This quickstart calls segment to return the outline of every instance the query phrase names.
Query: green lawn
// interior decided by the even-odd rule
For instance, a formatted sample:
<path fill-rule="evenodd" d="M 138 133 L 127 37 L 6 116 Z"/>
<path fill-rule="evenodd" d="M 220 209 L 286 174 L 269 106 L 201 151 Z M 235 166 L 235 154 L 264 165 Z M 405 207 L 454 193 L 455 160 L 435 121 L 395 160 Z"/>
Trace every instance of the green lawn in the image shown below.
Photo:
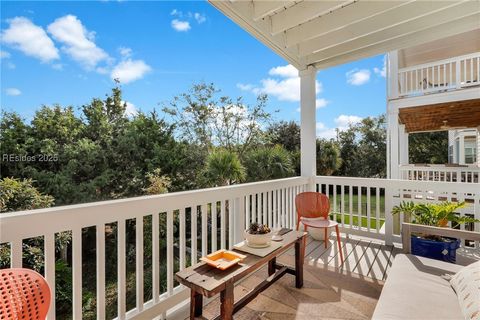
<path fill-rule="evenodd" d="M 336 210 L 335 210 L 333 193 L 328 195 L 330 199 L 331 211 L 341 212 L 341 206 L 342 198 L 340 194 L 337 194 L 336 199 Z M 370 214 L 373 219 L 376 215 L 376 206 L 377 198 L 374 193 L 370 197 Z M 358 202 L 359 198 L 357 194 L 352 195 L 352 206 L 351 210 L 353 215 L 358 215 Z M 379 217 L 383 219 L 385 216 L 385 199 L 383 195 L 380 195 L 379 198 L 380 201 L 379 206 Z M 367 195 L 362 194 L 361 199 L 361 216 L 367 216 Z M 350 194 L 344 194 L 344 213 L 349 215 L 350 209 Z"/>
<path fill-rule="evenodd" d="M 379 223 L 379 227 L 378 228 L 380 229 L 384 223 L 384 219 L 379 219 L 377 223 L 377 220 L 377 219 L 371 216 L 370 221 L 370 228 L 372 229 L 376 229 L 377 224 L 378 223 Z M 362 216 L 361 219 L 361 227 L 367 228 L 368 226 L 368 221 L 367 217 Z M 343 215 L 344 219 L 344 224 L 349 226 L 350 222 L 350 218 L 349 214 L 346 213 Z M 359 217 L 355 215 L 352 215 L 352 225 L 357 226 L 358 226 L 358 221 Z M 341 224 L 342 220 L 341 222 L 342 215 L 340 213 L 337 213 L 336 221 Z M 333 215 L 331 215 L 331 219 L 333 219 Z"/>

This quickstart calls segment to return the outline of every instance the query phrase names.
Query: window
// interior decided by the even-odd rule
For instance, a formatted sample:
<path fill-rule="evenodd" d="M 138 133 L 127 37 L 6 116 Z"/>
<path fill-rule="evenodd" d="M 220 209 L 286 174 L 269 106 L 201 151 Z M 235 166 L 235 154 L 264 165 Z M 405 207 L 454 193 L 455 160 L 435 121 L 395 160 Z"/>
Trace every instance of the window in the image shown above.
<path fill-rule="evenodd" d="M 465 140 L 465 163 L 468 164 L 473 164 L 477 162 L 477 156 L 476 139 L 471 137 L 466 137 Z"/>

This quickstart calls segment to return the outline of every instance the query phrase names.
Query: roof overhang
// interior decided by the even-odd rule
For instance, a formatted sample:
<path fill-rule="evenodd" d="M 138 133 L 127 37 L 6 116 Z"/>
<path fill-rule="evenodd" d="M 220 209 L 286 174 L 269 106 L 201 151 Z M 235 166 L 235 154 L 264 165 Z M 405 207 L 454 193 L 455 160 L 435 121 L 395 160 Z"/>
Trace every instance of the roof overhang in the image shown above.
<path fill-rule="evenodd" d="M 470 100 L 456 101 L 420 106 L 401 108 L 399 110 L 399 117 L 400 123 L 404 124 L 406 132 L 410 133 L 419 132 L 441 131 L 454 129 L 473 128 L 480 126 L 480 99 L 474 99 Z"/>
<path fill-rule="evenodd" d="M 313 1 L 306 0 L 288 1 L 273 0 L 269 1 L 251 0 L 209 0 L 210 3 L 244 29 L 300 70 L 312 65 L 320 69 L 399 49 L 405 48 L 472 30 L 480 27 L 480 0 L 463 1 L 375 1 L 367 0 Z"/>

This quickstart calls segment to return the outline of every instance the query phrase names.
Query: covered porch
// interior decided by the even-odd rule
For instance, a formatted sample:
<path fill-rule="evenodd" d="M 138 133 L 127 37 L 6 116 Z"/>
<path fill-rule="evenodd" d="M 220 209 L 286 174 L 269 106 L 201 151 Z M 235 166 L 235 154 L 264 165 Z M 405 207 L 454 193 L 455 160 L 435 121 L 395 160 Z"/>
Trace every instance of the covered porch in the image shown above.
<path fill-rule="evenodd" d="M 39 238 L 43 242 L 44 274 L 54 297 L 57 279 L 55 241 L 63 231 L 72 234 L 71 248 L 72 277 L 66 280 L 72 283 L 72 319 L 82 319 L 85 315 L 84 287 L 95 287 L 95 314 L 97 319 L 181 319 L 186 317 L 189 304 L 190 291 L 175 281 L 176 272 L 198 262 L 200 257 L 221 248 L 229 248 L 243 240 L 243 232 L 251 222 L 266 223 L 275 229 L 296 227 L 295 195 L 305 191 L 317 191 L 329 195 L 332 219 L 339 221 L 342 236 L 343 262 L 332 238 L 329 244 L 309 239 L 305 264 L 307 285 L 301 290 L 290 288 L 288 277 L 250 304 L 239 317 L 311 319 L 315 313 L 320 318 L 318 306 L 327 307 L 326 313 L 361 319 L 370 317 L 393 259 L 401 246 L 401 223 L 405 217 L 391 215 L 392 208 L 405 199 L 419 202 L 466 201 L 471 205 L 459 215 L 470 214 L 480 219 L 480 191 L 477 185 L 460 181 L 454 184 L 450 182 L 318 176 L 316 168 L 316 101 L 315 82 L 317 70 L 331 66 L 477 28 L 480 11 L 475 2 L 347 1 L 210 1 L 215 7 L 299 69 L 301 98 L 301 176 L 291 178 L 166 194 L 2 214 L 0 242 L 8 247 L 11 267 L 23 267 L 23 244 L 26 239 Z M 116 297 L 106 296 L 106 277 L 116 278 Z M 86 249 L 83 245 L 86 231 L 95 239 L 95 247 Z M 238 285 L 237 290 L 248 290 L 258 273 Z M 82 279 L 86 271 L 96 273 L 95 283 L 85 283 Z M 466 251 L 478 251 L 478 242 L 463 243 Z M 95 254 L 95 265 L 85 265 L 84 254 Z M 116 275 L 106 275 L 106 263 L 116 264 Z M 52 299 L 48 319 L 55 319 L 56 299 Z M 126 250 L 135 250 L 135 261 L 126 261 Z M 116 306 L 116 314 L 105 314 L 108 303 Z M 106 261 L 106 252 L 116 252 L 114 261 Z M 281 256 L 285 263 L 291 263 L 291 252 Z M 106 247 L 106 238 L 114 239 L 115 247 Z M 476 231 L 480 230 L 477 222 L 471 227 Z"/>

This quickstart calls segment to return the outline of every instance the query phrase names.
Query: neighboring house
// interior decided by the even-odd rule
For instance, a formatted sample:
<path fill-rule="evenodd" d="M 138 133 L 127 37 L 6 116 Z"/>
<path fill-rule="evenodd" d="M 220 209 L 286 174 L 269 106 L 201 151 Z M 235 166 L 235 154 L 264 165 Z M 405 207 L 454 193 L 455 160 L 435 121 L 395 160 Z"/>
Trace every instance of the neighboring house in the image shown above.
<path fill-rule="evenodd" d="M 450 164 L 470 165 L 473 166 L 480 167 L 480 156 L 479 158 L 478 153 L 480 142 L 480 129 L 459 129 L 457 130 L 449 130 L 449 151 L 448 155 Z"/>

